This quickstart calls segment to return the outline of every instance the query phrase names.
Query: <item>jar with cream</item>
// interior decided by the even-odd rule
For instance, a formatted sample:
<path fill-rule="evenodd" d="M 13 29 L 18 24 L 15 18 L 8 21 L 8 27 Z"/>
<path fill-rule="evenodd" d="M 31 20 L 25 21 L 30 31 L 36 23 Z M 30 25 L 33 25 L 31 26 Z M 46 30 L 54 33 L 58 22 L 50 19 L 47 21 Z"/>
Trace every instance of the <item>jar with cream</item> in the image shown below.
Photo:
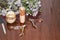
<path fill-rule="evenodd" d="M 11 24 L 15 22 L 16 20 L 16 14 L 12 11 L 8 11 L 6 15 L 6 21 Z"/>

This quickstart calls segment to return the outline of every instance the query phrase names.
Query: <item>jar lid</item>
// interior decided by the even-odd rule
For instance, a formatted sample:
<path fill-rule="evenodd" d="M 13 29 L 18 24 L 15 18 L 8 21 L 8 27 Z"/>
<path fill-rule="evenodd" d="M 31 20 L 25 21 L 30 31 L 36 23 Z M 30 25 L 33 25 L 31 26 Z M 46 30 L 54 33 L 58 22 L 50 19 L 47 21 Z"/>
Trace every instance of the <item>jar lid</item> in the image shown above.
<path fill-rule="evenodd" d="M 17 15 L 12 11 L 8 11 L 6 15 L 6 17 L 15 17 Z"/>

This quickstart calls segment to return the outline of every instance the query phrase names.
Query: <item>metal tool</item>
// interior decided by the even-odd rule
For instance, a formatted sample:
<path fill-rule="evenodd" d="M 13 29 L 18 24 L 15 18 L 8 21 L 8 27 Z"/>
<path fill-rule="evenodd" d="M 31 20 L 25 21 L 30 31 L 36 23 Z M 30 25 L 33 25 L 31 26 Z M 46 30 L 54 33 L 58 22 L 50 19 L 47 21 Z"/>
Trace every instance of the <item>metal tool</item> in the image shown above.
<path fill-rule="evenodd" d="M 31 20 L 32 26 L 34 26 L 36 28 L 38 28 L 36 24 L 35 26 L 34 20 L 35 19 L 29 19 L 30 22 Z"/>
<path fill-rule="evenodd" d="M 5 30 L 4 20 L 0 14 L 0 23 L 2 26 L 2 28 L 5 35 L 6 33 L 6 28 Z"/>
<path fill-rule="evenodd" d="M 20 36 L 24 35 L 24 30 L 26 26 L 27 25 L 22 25 L 24 26 L 20 26 L 21 31 L 22 30 L 20 34 L 18 35 Z"/>
<path fill-rule="evenodd" d="M 2 23 L 2 26 L 4 34 L 6 34 L 6 31 L 4 23 Z"/>
<path fill-rule="evenodd" d="M 31 21 L 33 27 L 39 30 L 40 32 L 40 30 L 36 24 L 33 22 L 36 20 L 32 19 L 29 19 L 29 21 Z"/>
<path fill-rule="evenodd" d="M 11 25 L 11 29 L 18 30 L 19 29 L 21 31 L 19 35 L 20 36 L 24 35 L 24 32 L 26 25 L 21 25 L 23 26 L 14 26 L 16 27 L 12 26 Z"/>

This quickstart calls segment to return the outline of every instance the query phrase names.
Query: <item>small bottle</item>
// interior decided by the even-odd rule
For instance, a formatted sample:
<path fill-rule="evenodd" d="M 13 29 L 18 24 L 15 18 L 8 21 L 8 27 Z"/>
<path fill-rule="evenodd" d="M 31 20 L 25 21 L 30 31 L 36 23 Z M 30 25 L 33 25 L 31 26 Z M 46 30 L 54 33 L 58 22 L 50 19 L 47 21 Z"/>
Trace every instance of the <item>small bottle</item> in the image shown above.
<path fill-rule="evenodd" d="M 19 9 L 20 19 L 20 23 L 23 24 L 25 23 L 25 8 L 24 7 L 20 7 Z"/>

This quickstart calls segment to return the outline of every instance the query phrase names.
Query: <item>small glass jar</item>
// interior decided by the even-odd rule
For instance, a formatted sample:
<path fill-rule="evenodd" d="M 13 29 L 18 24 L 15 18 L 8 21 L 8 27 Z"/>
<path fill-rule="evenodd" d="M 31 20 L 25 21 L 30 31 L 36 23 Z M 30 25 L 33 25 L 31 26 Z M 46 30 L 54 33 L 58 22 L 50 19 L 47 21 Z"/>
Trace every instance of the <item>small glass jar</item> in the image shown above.
<path fill-rule="evenodd" d="M 6 14 L 6 21 L 11 24 L 15 22 L 16 20 L 16 14 L 12 11 L 8 11 Z"/>

